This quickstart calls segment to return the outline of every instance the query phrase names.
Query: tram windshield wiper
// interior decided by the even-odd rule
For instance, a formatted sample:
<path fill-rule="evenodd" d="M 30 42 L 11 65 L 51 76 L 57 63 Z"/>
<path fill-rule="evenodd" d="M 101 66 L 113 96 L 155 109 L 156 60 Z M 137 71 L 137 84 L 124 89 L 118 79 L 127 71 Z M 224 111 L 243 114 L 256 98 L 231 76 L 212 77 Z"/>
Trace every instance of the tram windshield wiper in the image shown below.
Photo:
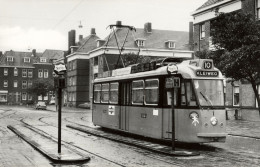
<path fill-rule="evenodd" d="M 207 103 L 213 108 L 213 105 L 210 99 L 205 95 L 201 92 L 200 93 Z"/>

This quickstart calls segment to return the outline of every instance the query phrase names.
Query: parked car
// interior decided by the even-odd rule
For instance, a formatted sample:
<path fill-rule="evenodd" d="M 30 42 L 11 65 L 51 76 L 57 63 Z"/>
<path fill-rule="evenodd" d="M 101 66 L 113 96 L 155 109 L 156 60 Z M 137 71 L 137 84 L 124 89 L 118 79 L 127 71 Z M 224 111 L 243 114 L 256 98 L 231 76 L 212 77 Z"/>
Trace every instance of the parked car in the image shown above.
<path fill-rule="evenodd" d="M 45 102 L 43 101 L 38 101 L 36 105 L 36 109 L 39 110 L 39 109 L 46 110 L 47 108 L 47 106 Z"/>
<path fill-rule="evenodd" d="M 56 104 L 55 103 L 55 100 L 50 100 L 49 104 L 52 105 Z"/>

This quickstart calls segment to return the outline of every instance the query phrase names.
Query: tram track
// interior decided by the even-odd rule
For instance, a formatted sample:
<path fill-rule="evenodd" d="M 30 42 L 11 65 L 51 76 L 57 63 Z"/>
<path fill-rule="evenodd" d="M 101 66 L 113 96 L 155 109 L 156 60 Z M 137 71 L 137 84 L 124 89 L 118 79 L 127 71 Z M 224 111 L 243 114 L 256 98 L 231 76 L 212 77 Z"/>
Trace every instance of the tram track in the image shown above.
<path fill-rule="evenodd" d="M 244 165 L 252 164 L 252 166 L 257 166 L 258 164 L 252 160 L 249 159 L 255 159 L 255 157 L 248 157 L 250 156 L 243 157 L 239 156 L 241 158 L 237 158 L 238 156 L 239 154 L 231 152 L 228 152 L 222 149 L 214 148 L 218 150 L 213 151 L 203 150 L 199 150 L 203 152 L 202 156 L 198 157 L 198 159 L 210 159 L 212 160 L 217 159 L 217 161 L 220 161 L 233 164 L 239 164 L 243 166 Z M 174 158 L 169 156 L 165 156 L 160 154 L 155 154 L 143 149 L 138 149 L 137 152 L 141 152 L 142 154 L 146 156 L 157 160 L 171 165 L 183 166 L 187 166 L 187 163 L 183 161 L 186 158 Z M 74 144 L 64 141 L 63 142 L 76 148 L 103 159 L 108 161 L 112 163 L 111 160 L 89 151 Z M 57 128 L 57 126 L 52 123 L 47 122 L 43 119 L 49 118 L 47 117 L 42 117 L 37 119 L 43 124 Z M 67 118 L 63 118 L 63 120 L 69 123 L 82 126 L 82 124 L 74 122 L 69 119 L 72 117 L 65 117 Z M 84 134 L 75 132 L 73 129 L 73 131 L 69 130 L 66 128 L 62 128 L 62 129 L 67 131 L 72 132 L 77 135 L 79 135 L 83 137 L 87 137 Z M 80 120 L 85 121 L 85 117 L 81 117 Z M 89 126 L 89 128 L 94 128 L 92 129 L 98 130 L 99 129 L 95 128 Z M 126 166 L 122 164 L 118 164 L 116 165 L 124 166 Z M 21 121 L 27 124 L 26 121 L 22 120 Z M 40 129 L 36 128 L 40 131 L 42 130 Z"/>
<path fill-rule="evenodd" d="M 239 154 L 232 152 L 228 152 L 222 149 L 215 148 L 215 151 L 208 151 L 207 149 L 208 146 L 205 145 L 204 144 L 204 150 L 202 146 L 202 150 L 199 151 L 203 151 L 203 155 L 206 159 L 208 157 L 215 158 L 217 157 L 225 161 L 229 160 L 227 161 L 230 162 L 230 161 L 235 164 L 239 163 L 240 164 L 245 164 L 243 165 L 251 164 L 258 165 L 258 162 L 253 163 L 252 159 L 256 159 L 256 157 L 250 156 L 246 155 L 248 156 L 243 155 L 242 158 L 237 159 L 238 155 Z M 67 120 L 65 120 L 71 123 L 76 124 L 82 126 L 81 124 L 77 123 Z M 84 120 L 85 117 L 82 117 L 79 119 Z M 87 126 L 88 128 L 92 128 L 93 127 Z M 212 148 L 214 146 L 210 146 L 212 150 Z M 205 147 L 206 146 L 206 151 L 205 149 L 204 151 Z M 241 136 L 235 135 L 239 137 Z M 94 129 L 97 130 L 99 129 Z M 230 136 L 232 136 L 231 134 Z M 224 152 L 224 156 L 223 154 Z"/>
<path fill-rule="evenodd" d="M 166 156 L 162 157 L 162 155 L 156 155 L 152 152 L 147 152 L 147 150 L 143 150 L 143 149 L 136 147 L 141 150 L 136 151 L 139 152 L 141 152 L 146 156 L 157 160 L 168 164 L 182 167 L 185 167 L 185 164 L 183 163 L 178 162 L 177 164 L 174 160 L 164 160 L 162 159 Z M 95 154 L 95 153 L 90 152 L 87 150 L 86 150 L 74 145 L 74 144 L 69 143 L 64 141 L 66 143 L 72 145 L 77 148 L 83 151 L 85 151 L 89 153 L 99 157 L 102 158 L 103 157 L 100 157 L 101 156 Z M 39 118 L 39 122 L 40 120 L 41 122 L 47 124 L 45 125 L 53 126 L 57 128 L 57 126 L 51 124 L 44 121 L 42 120 L 46 117 L 43 117 Z M 84 137 L 85 137 L 85 136 L 81 134 L 76 132 L 76 133 L 75 132 L 75 130 L 73 130 L 74 133 L 78 135 Z M 76 124 L 75 122 L 70 121 L 65 118 L 63 119 L 66 120 L 68 122 Z M 69 131 L 69 130 L 63 128 L 64 130 Z M 83 116 L 81 119 L 84 118 Z M 78 124 L 78 125 L 82 125 L 80 124 Z M 110 160 L 109 160 L 110 162 L 112 161 Z M 119 143 L 121 143 L 120 141 Z"/>

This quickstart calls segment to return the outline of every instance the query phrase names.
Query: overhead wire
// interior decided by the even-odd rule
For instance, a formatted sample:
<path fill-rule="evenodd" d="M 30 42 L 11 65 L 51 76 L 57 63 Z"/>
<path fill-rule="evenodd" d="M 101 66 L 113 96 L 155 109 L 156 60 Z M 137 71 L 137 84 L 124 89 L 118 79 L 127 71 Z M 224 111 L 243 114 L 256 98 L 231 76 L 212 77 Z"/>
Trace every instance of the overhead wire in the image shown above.
<path fill-rule="evenodd" d="M 56 24 L 55 25 L 53 28 L 54 29 L 66 19 L 73 11 L 77 9 L 77 7 L 85 0 L 82 0 L 78 2 L 66 15 Z"/>

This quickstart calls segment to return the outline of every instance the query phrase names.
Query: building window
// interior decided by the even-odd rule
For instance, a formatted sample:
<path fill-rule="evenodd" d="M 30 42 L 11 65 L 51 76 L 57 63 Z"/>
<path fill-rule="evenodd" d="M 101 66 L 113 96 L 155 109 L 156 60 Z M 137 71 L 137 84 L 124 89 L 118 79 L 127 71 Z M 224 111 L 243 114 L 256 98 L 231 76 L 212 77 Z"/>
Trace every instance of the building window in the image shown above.
<path fill-rule="evenodd" d="M 98 65 L 98 56 L 97 56 L 95 57 L 94 58 L 94 66 Z"/>
<path fill-rule="evenodd" d="M 32 100 L 32 95 L 30 94 L 28 94 L 28 100 Z"/>
<path fill-rule="evenodd" d="M 136 43 L 138 47 L 142 47 L 145 46 L 145 40 L 143 39 L 138 39 L 137 38 Z"/>
<path fill-rule="evenodd" d="M 29 80 L 28 83 L 28 88 L 31 88 L 32 86 L 32 80 Z"/>
<path fill-rule="evenodd" d="M 7 76 L 8 74 L 8 68 L 4 68 L 4 76 Z"/>
<path fill-rule="evenodd" d="M 32 69 L 28 69 L 28 77 L 31 78 L 33 77 L 33 70 Z"/>
<path fill-rule="evenodd" d="M 15 66 L 14 71 L 14 76 L 18 76 L 18 70 Z"/>
<path fill-rule="evenodd" d="M 75 59 L 72 63 L 72 70 L 75 70 L 76 68 L 76 61 Z"/>
<path fill-rule="evenodd" d="M 239 106 L 239 86 L 234 86 L 233 89 L 233 105 L 235 106 Z"/>
<path fill-rule="evenodd" d="M 22 77 L 27 77 L 27 69 L 22 69 Z"/>
<path fill-rule="evenodd" d="M 24 61 L 25 63 L 29 63 L 30 61 L 30 57 L 24 57 Z"/>
<path fill-rule="evenodd" d="M 44 78 L 48 78 L 48 70 L 46 69 L 44 69 Z"/>
<path fill-rule="evenodd" d="M 205 37 L 205 24 L 204 23 L 200 25 L 200 39 L 204 39 Z"/>
<path fill-rule="evenodd" d="M 13 57 L 7 56 L 7 62 L 13 62 Z"/>
<path fill-rule="evenodd" d="M 40 69 L 38 71 L 38 78 L 43 78 L 43 71 L 44 70 Z"/>
<path fill-rule="evenodd" d="M 0 102 L 7 102 L 7 94 L 5 93 L 0 93 Z"/>
<path fill-rule="evenodd" d="M 22 83 L 22 89 L 27 89 L 27 81 L 23 80 Z"/>
<path fill-rule="evenodd" d="M 8 81 L 6 80 L 4 80 L 4 87 L 8 87 Z"/>
<path fill-rule="evenodd" d="M 76 85 L 76 78 L 75 75 L 72 79 L 72 85 Z"/>
<path fill-rule="evenodd" d="M 168 45 L 169 48 L 175 48 L 175 42 L 169 42 Z"/>
<path fill-rule="evenodd" d="M 45 63 L 46 62 L 46 58 L 44 57 L 40 57 L 40 62 Z"/>
<path fill-rule="evenodd" d="M 18 81 L 16 80 L 14 80 L 14 87 L 17 88 L 18 86 Z"/>
<path fill-rule="evenodd" d="M 22 94 L 22 100 L 27 100 L 27 94 L 28 93 L 24 92 Z"/>

